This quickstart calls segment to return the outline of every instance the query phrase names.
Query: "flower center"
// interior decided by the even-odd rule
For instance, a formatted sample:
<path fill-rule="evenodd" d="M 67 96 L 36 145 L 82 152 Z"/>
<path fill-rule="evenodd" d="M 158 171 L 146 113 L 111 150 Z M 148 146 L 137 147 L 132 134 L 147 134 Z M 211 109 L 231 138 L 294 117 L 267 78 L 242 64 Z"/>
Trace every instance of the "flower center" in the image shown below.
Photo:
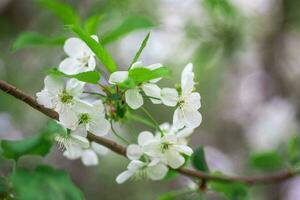
<path fill-rule="evenodd" d="M 163 153 L 169 149 L 170 145 L 169 143 L 162 143 L 161 146 L 161 150 Z"/>
<path fill-rule="evenodd" d="M 84 113 L 80 115 L 79 120 L 79 124 L 85 124 L 89 123 L 91 118 L 90 117 L 87 113 Z"/>
<path fill-rule="evenodd" d="M 86 55 L 80 58 L 78 58 L 78 61 L 81 63 L 82 67 L 88 67 L 88 63 L 90 56 L 88 55 Z"/>
<path fill-rule="evenodd" d="M 73 99 L 73 96 L 69 94 L 65 91 L 63 91 L 59 96 L 61 102 L 67 104 L 71 103 Z"/>

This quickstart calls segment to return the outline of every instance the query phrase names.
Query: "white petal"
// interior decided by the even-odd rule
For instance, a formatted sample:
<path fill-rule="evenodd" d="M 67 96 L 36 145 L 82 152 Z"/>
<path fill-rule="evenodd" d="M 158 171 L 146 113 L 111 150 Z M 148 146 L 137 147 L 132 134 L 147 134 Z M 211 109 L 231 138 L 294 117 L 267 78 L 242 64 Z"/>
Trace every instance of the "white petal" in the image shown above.
<path fill-rule="evenodd" d="M 185 145 L 174 145 L 174 148 L 179 152 L 186 155 L 191 156 L 193 153 L 193 151 L 189 146 Z"/>
<path fill-rule="evenodd" d="M 138 62 L 133 63 L 131 67 L 131 69 L 139 68 L 143 68 L 144 67 L 142 62 L 140 61 L 136 61 Z"/>
<path fill-rule="evenodd" d="M 159 68 L 163 66 L 161 63 L 156 63 L 148 66 L 144 66 L 147 68 L 151 70 L 154 70 Z"/>
<path fill-rule="evenodd" d="M 154 139 L 154 138 L 153 134 L 151 132 L 147 131 L 144 131 L 140 133 L 138 137 L 138 144 L 142 146 L 143 146 L 148 143 L 150 143 L 148 142 Z"/>
<path fill-rule="evenodd" d="M 88 128 L 87 126 L 88 131 L 89 131 L 98 136 L 103 136 L 107 134 L 110 129 L 110 123 L 104 117 L 98 116 L 100 117 L 95 118 L 94 117 L 90 123 L 88 123 Z"/>
<path fill-rule="evenodd" d="M 168 106 L 176 106 L 177 103 L 179 99 L 178 92 L 177 93 L 176 89 L 170 88 L 163 88 L 161 91 L 161 96 L 163 104 L 167 105 Z"/>
<path fill-rule="evenodd" d="M 89 140 L 88 142 L 87 138 L 77 135 L 71 135 L 73 143 L 77 145 L 76 146 L 83 148 L 88 148 L 90 144 L 89 145 Z"/>
<path fill-rule="evenodd" d="M 77 59 L 70 57 L 66 58 L 59 64 L 59 71 L 60 71 L 66 74 L 71 75 L 79 73 L 80 68 L 80 64 Z"/>
<path fill-rule="evenodd" d="M 175 151 L 168 151 L 166 157 L 167 155 L 167 161 L 169 166 L 175 169 L 176 169 L 183 165 L 185 161 L 184 157 L 177 152 Z"/>
<path fill-rule="evenodd" d="M 143 104 L 143 98 L 141 94 L 139 92 L 138 88 L 133 88 L 135 89 L 128 89 L 125 93 L 125 98 L 126 102 L 132 109 L 136 109 L 142 106 Z"/>
<path fill-rule="evenodd" d="M 92 56 L 91 55 L 88 61 L 88 68 L 87 66 L 85 71 L 93 71 L 95 69 L 96 65 L 96 61 L 94 57 Z"/>
<path fill-rule="evenodd" d="M 134 175 L 134 172 L 127 170 L 123 172 L 117 176 L 116 181 L 118 184 L 121 184 L 128 180 L 128 179 Z"/>
<path fill-rule="evenodd" d="M 78 124 L 78 117 L 76 113 L 68 107 L 64 106 L 62 110 L 57 112 L 59 112 L 59 122 L 66 128 L 70 128 L 68 129 L 75 130 L 77 128 Z"/>
<path fill-rule="evenodd" d="M 148 168 L 147 172 L 150 179 L 155 180 L 159 180 L 163 179 L 166 175 L 168 171 L 168 167 L 166 165 L 162 164 L 158 164 L 153 166 L 148 167 Z"/>
<path fill-rule="evenodd" d="M 130 162 L 128 166 L 127 165 L 128 170 L 132 171 L 136 171 L 146 165 L 146 164 L 141 161 L 138 160 L 134 160 Z"/>
<path fill-rule="evenodd" d="M 182 72 L 181 81 L 182 92 L 183 94 L 187 93 L 192 92 L 194 85 L 194 80 L 193 65 L 194 64 L 190 63 L 189 64 L 188 63 Z"/>
<path fill-rule="evenodd" d="M 67 55 L 71 57 L 78 58 L 82 57 L 84 55 L 84 51 L 88 48 L 86 44 L 80 39 L 78 38 L 74 38 L 74 37 L 66 40 L 64 46 L 64 50 Z"/>
<path fill-rule="evenodd" d="M 63 153 L 63 157 L 64 156 L 69 159 L 72 160 L 74 160 L 80 158 L 82 153 L 82 149 L 79 146 L 75 145 L 71 145 L 73 146 L 69 146 Z"/>
<path fill-rule="evenodd" d="M 164 123 L 160 125 L 159 126 L 161 130 L 167 133 L 171 130 L 171 125 L 167 122 Z"/>
<path fill-rule="evenodd" d="M 126 153 L 127 157 L 131 160 L 137 160 L 143 155 L 143 151 L 139 145 L 134 144 L 130 144 L 127 148 Z"/>
<path fill-rule="evenodd" d="M 97 154 L 102 155 L 106 155 L 108 153 L 109 149 L 104 146 L 94 142 L 91 142 L 91 147 Z"/>
<path fill-rule="evenodd" d="M 179 129 L 183 128 L 185 124 L 185 120 L 183 111 L 179 108 L 177 108 L 174 113 L 173 118 L 173 126 L 177 127 L 177 129 Z"/>
<path fill-rule="evenodd" d="M 200 125 L 202 121 L 202 117 L 201 113 L 196 110 L 192 111 L 191 111 L 184 110 L 185 121 L 185 125 L 190 128 L 195 128 L 199 126 Z"/>
<path fill-rule="evenodd" d="M 128 77 L 128 71 L 119 71 L 115 72 L 111 74 L 109 79 L 109 83 L 113 84 L 118 83 L 123 83 Z"/>
<path fill-rule="evenodd" d="M 199 93 L 198 92 L 194 92 L 190 94 L 186 100 L 184 104 L 184 107 L 187 107 L 192 110 L 198 110 L 201 106 L 201 98 Z"/>
<path fill-rule="evenodd" d="M 85 83 L 74 78 L 70 79 L 66 84 L 66 91 L 71 95 L 75 97 L 78 97 L 81 93 L 82 95 L 82 93 Z"/>
<path fill-rule="evenodd" d="M 150 83 L 146 83 L 142 85 L 142 88 L 146 95 L 150 97 L 155 97 L 149 99 L 153 102 L 152 103 L 156 104 L 160 104 L 161 102 L 161 90 L 156 84 Z M 156 98 L 157 99 L 153 99 L 155 98 Z"/>
<path fill-rule="evenodd" d="M 194 129 L 192 128 L 186 127 L 176 133 L 177 137 L 180 138 L 184 138 L 188 137 L 193 133 Z"/>
<path fill-rule="evenodd" d="M 85 138 L 87 137 L 87 131 L 85 127 L 86 126 L 81 125 L 79 126 L 78 126 L 76 130 L 72 131 L 72 135 L 75 135 Z"/>
<path fill-rule="evenodd" d="M 53 96 L 46 90 L 41 90 L 43 91 L 39 92 L 36 94 L 37 98 L 37 102 L 42 105 L 48 108 L 51 108 L 52 109 L 56 106 L 53 103 Z"/>
<path fill-rule="evenodd" d="M 93 150 L 87 149 L 86 151 L 85 149 L 82 153 L 81 159 L 84 165 L 89 166 L 97 165 L 98 163 L 98 158 L 96 154 Z"/>
<path fill-rule="evenodd" d="M 177 139 L 177 137 L 176 136 L 172 134 L 167 134 L 169 135 L 165 135 L 161 140 L 163 143 L 174 144 L 176 143 Z"/>
<path fill-rule="evenodd" d="M 91 35 L 91 38 L 95 40 L 97 42 L 99 42 L 99 39 L 97 35 Z"/>
<path fill-rule="evenodd" d="M 62 91 L 64 87 L 64 83 L 62 79 L 56 76 L 53 76 L 49 75 L 47 76 L 46 76 L 44 80 L 45 88 L 50 94 L 57 94 L 61 91 Z"/>

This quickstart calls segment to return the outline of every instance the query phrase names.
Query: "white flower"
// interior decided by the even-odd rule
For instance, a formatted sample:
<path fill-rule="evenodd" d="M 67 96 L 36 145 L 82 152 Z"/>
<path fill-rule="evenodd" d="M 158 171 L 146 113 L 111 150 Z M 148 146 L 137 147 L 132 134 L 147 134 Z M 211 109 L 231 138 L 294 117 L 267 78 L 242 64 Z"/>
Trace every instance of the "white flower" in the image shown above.
<path fill-rule="evenodd" d="M 193 92 L 194 86 L 194 79 L 193 66 L 190 62 L 184 69 L 182 73 L 181 80 L 181 92 L 179 96 L 176 89 L 170 88 L 163 88 L 161 91 L 162 101 L 164 105 L 171 106 L 177 106 L 173 116 L 173 124 L 179 129 L 185 126 L 191 128 L 196 128 L 201 124 L 202 118 L 201 114 L 198 110 L 201 106 L 201 98 L 199 92 Z"/>
<path fill-rule="evenodd" d="M 187 144 L 187 140 L 190 135 L 194 132 L 194 130 L 193 128 L 185 127 L 181 129 L 178 129 L 177 126 L 172 125 L 166 122 L 160 125 L 160 129 L 166 134 L 164 135 L 176 135 L 177 139 L 179 144 L 183 144 L 185 145 Z M 160 133 L 155 133 L 158 134 Z"/>
<path fill-rule="evenodd" d="M 138 160 L 134 160 L 129 163 L 129 164 L 126 171 L 123 172 L 117 176 L 116 181 L 116 182 L 120 184 L 123 183 L 132 177 L 143 178 L 149 178 L 152 180 L 160 180 L 164 178 L 168 171 L 168 167 L 165 165 L 161 163 L 156 160 L 149 163 L 143 162 Z"/>
<path fill-rule="evenodd" d="M 69 121 L 73 121 L 77 119 L 74 110 L 72 109 L 76 103 L 79 99 L 79 97 L 82 93 L 83 89 L 85 83 L 75 79 L 71 79 L 65 84 L 63 80 L 58 77 L 54 76 L 46 76 L 44 82 L 45 86 L 43 90 L 37 93 L 37 102 L 45 107 L 53 109 L 59 113 L 59 122 Z"/>
<path fill-rule="evenodd" d="M 95 57 L 94 59 L 95 54 L 93 52 L 87 45 L 85 42 L 78 38 L 73 37 L 66 40 L 64 45 L 64 49 L 65 53 L 69 56 L 62 61 L 59 66 L 59 70 L 66 74 L 71 75 L 81 73 L 81 72 L 92 71 L 95 69 L 96 64 Z M 98 42 L 98 37 L 94 35 L 92 36 L 91 36 L 94 40 Z"/>
<path fill-rule="evenodd" d="M 152 138 L 149 137 L 149 142 L 144 146 L 144 150 L 146 154 L 153 158 L 158 159 L 163 163 L 175 169 L 178 168 L 184 164 L 185 160 L 184 156 L 183 155 L 191 156 L 193 152 L 193 150 L 188 146 L 184 144 L 182 144 L 181 139 L 176 135 L 171 134 L 167 134 L 167 135 L 156 137 L 155 138 L 152 134 Z"/>
<path fill-rule="evenodd" d="M 128 145 L 126 152 L 128 158 L 132 160 L 136 160 L 140 159 L 141 156 L 145 153 L 144 148 L 145 146 L 151 142 L 154 138 L 152 133 L 148 131 L 144 131 L 140 133 L 138 137 L 138 144 L 132 144 Z"/>
<path fill-rule="evenodd" d="M 137 109 L 143 105 L 143 98 L 140 92 L 142 89 L 144 92 L 150 99 L 154 104 L 160 104 L 161 102 L 161 89 L 154 83 L 156 83 L 162 78 L 157 78 L 148 81 L 140 85 L 133 88 L 129 89 L 125 92 L 125 100 L 128 105 L 133 109 Z M 113 84 L 122 83 L 126 80 L 127 80 L 129 72 L 127 71 L 119 71 L 112 73 L 109 79 L 109 83 Z M 154 70 L 163 66 L 160 64 L 155 64 L 147 66 L 143 66 L 141 62 L 137 62 L 132 65 L 131 69 L 140 68 L 144 67 L 150 70 Z"/>
<path fill-rule="evenodd" d="M 76 117 L 68 118 L 63 118 L 64 120 L 60 122 L 64 125 L 64 126 L 73 130 L 77 128 L 78 126 L 82 126 L 86 128 L 86 130 L 91 132 L 96 135 L 101 136 L 106 135 L 108 132 L 110 128 L 110 124 L 109 124 L 108 120 L 105 119 L 105 112 L 103 104 L 101 100 L 98 100 L 92 103 L 90 103 L 80 100 L 78 100 L 73 108 L 73 112 L 75 116 Z"/>
<path fill-rule="evenodd" d="M 56 140 L 62 144 L 65 148 L 63 155 L 67 158 L 71 160 L 81 159 L 82 163 L 87 166 L 97 165 L 98 163 L 98 158 L 97 154 L 102 155 L 103 155 L 107 154 L 108 150 L 107 148 L 101 145 L 94 142 L 89 143 L 89 142 L 86 138 L 86 131 L 81 128 L 77 130 L 72 132 L 69 136 L 65 137 L 59 137 L 61 136 L 56 137 Z"/>

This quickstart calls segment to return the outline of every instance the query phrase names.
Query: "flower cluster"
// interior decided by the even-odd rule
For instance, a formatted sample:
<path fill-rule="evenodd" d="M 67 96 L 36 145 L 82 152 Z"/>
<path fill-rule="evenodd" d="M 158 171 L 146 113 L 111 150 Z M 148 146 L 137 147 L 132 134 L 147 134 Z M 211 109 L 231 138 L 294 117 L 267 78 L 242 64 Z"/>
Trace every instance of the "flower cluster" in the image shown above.
<path fill-rule="evenodd" d="M 149 178 L 153 180 L 164 179 L 170 168 L 176 169 L 184 165 L 188 157 L 192 155 L 193 151 L 188 145 L 188 138 L 200 124 L 203 118 L 198 110 L 201 106 L 199 93 L 194 91 L 194 76 L 193 67 L 191 63 L 186 66 L 182 73 L 180 86 L 175 88 L 160 88 L 157 84 L 164 77 L 165 69 L 160 63 L 146 66 L 141 62 L 134 62 L 127 71 L 117 71 L 112 73 L 108 79 L 106 85 L 94 84 L 103 88 L 99 93 L 87 91 L 92 87 L 76 78 L 78 74 L 96 70 L 96 56 L 86 43 L 78 38 L 71 38 L 65 41 L 64 50 L 68 56 L 59 65 L 58 70 L 62 74 L 49 74 L 44 81 L 44 89 L 37 93 L 37 100 L 39 104 L 56 111 L 59 115 L 59 123 L 66 129 L 65 134 L 56 135 L 56 140 L 63 145 L 64 151 L 63 155 L 69 159 L 81 159 L 84 165 L 96 165 L 98 161 L 98 155 L 103 155 L 107 153 L 108 149 L 94 142 L 90 142 L 87 138 L 89 132 L 99 136 L 105 136 L 111 130 L 115 133 L 111 123 L 127 120 L 128 114 L 143 106 L 145 99 L 149 99 L 154 104 L 161 104 L 174 107 L 173 125 L 166 123 L 159 125 L 150 115 L 152 126 L 156 128 L 154 134 L 148 131 L 144 131 L 139 134 L 137 144 L 129 144 L 127 148 L 127 156 L 130 161 L 126 171 L 122 172 L 115 180 L 119 183 L 123 183 L 131 177 Z M 98 43 L 98 36 L 90 36 Z"/>

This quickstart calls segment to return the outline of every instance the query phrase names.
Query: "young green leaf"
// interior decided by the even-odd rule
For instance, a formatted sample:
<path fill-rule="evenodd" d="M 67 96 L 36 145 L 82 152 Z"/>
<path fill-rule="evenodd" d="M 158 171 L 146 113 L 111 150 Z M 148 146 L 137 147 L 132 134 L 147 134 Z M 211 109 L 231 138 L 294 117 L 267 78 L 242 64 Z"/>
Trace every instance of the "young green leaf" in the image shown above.
<path fill-rule="evenodd" d="M 3 150 L 2 154 L 4 158 L 9 159 L 13 159 L 18 160 L 21 156 L 28 155 L 37 155 L 44 156 L 48 153 L 51 148 L 53 143 L 54 143 L 54 134 L 62 131 L 65 129 L 60 128 L 59 130 L 59 125 L 54 126 L 54 122 L 52 121 L 48 123 L 48 127 L 37 134 L 25 139 L 13 141 L 6 140 L 2 140 L 1 142 L 1 146 Z"/>
<path fill-rule="evenodd" d="M 208 187 L 214 191 L 222 194 L 229 200 L 246 200 L 248 195 L 248 187 L 244 184 L 236 182 L 235 183 L 231 183 L 215 181 L 209 181 L 208 183 Z M 220 175 L 221 175 L 221 173 L 215 173 L 213 174 Z"/>
<path fill-rule="evenodd" d="M 300 140 L 298 136 L 295 136 L 291 138 L 288 144 L 287 151 L 288 157 L 291 164 L 294 165 L 298 164 L 300 161 Z"/>
<path fill-rule="evenodd" d="M 135 55 L 135 56 L 130 65 L 129 68 L 130 69 L 133 64 L 138 60 L 143 50 L 146 46 L 149 38 L 150 36 L 150 32 L 149 32 L 144 39 L 141 44 L 139 49 Z"/>
<path fill-rule="evenodd" d="M 209 169 L 207 164 L 206 161 L 204 149 L 203 147 L 199 147 L 193 154 L 191 158 L 193 167 L 198 170 L 204 172 L 209 172 Z"/>
<path fill-rule="evenodd" d="M 116 71 L 116 65 L 114 61 L 109 53 L 101 44 L 101 43 L 96 42 L 95 40 L 90 37 L 90 35 L 81 28 L 78 26 L 71 26 L 71 28 L 73 31 L 75 33 L 86 43 L 95 54 L 98 58 L 110 72 L 112 72 Z"/>
<path fill-rule="evenodd" d="M 156 24 L 147 18 L 141 15 L 130 15 L 118 26 L 114 29 L 108 32 L 103 36 L 102 41 L 103 44 L 107 44 L 117 40 L 118 39 L 134 31 L 144 29 L 152 28 L 156 26 Z"/>
<path fill-rule="evenodd" d="M 284 165 L 284 160 L 277 152 L 273 151 L 268 151 L 266 152 L 258 153 L 251 156 L 251 165 L 256 168 L 262 170 L 274 170 L 282 168 Z"/>
<path fill-rule="evenodd" d="M 93 15 L 91 16 L 85 21 L 84 26 L 85 29 L 88 34 L 91 35 L 96 34 L 98 28 L 100 24 L 102 19 L 102 15 Z"/>
<path fill-rule="evenodd" d="M 59 45 L 63 45 L 64 42 L 66 38 L 64 37 L 51 37 L 34 32 L 24 32 L 17 37 L 13 45 L 13 50 L 16 51 L 16 50 L 28 47 L 42 46 Z"/>
<path fill-rule="evenodd" d="M 89 71 L 76 74 L 72 75 L 69 75 L 64 73 L 60 71 L 56 68 L 51 68 L 48 73 L 52 75 L 60 76 L 70 78 L 75 78 L 81 81 L 94 84 L 97 84 L 100 79 L 100 73 L 96 71 Z"/>
<path fill-rule="evenodd" d="M 33 0 L 45 7 L 50 11 L 66 25 L 76 24 L 80 24 L 80 18 L 74 9 L 69 5 L 61 2 L 57 0 Z"/>
<path fill-rule="evenodd" d="M 59 170 L 54 169 L 49 166 L 39 166 L 34 170 L 25 170 L 19 169 L 9 178 L 12 184 L 12 188 L 19 200 L 40 200 L 44 199 L 51 200 L 84 200 L 84 197 L 82 193 L 72 182 L 70 178 L 66 172 Z"/>
<path fill-rule="evenodd" d="M 130 79 L 134 80 L 135 84 L 139 84 L 150 80 L 162 77 L 165 78 L 170 77 L 170 70 L 166 67 L 162 67 L 152 70 L 145 68 L 136 68 L 129 70 L 129 76 L 128 74 L 129 79 Z"/>

